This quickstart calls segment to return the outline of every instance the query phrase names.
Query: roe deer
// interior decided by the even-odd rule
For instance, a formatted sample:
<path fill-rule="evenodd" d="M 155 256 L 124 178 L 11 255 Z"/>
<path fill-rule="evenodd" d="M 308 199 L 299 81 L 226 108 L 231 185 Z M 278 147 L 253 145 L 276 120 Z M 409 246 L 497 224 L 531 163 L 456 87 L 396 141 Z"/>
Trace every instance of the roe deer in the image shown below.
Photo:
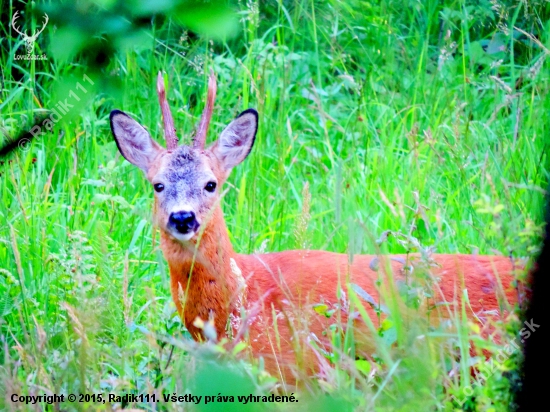
<path fill-rule="evenodd" d="M 155 192 L 154 220 L 160 229 L 162 250 L 169 267 L 172 297 L 184 324 L 195 340 L 229 337 L 241 340 L 247 333 L 254 356 L 263 356 L 267 371 L 292 383 L 296 377 L 293 365 L 302 364 L 300 371 L 315 372 L 323 361 L 314 348 L 328 348 L 328 338 L 322 334 L 332 320 L 314 310 L 319 303 L 334 311 L 343 326 L 352 318 L 358 351 L 369 351 L 373 330 L 367 319 L 359 317 L 350 311 L 348 285 L 352 282 L 363 290 L 360 294 L 371 302 L 364 305 L 372 322 L 380 322 L 379 311 L 372 308 L 381 304 L 383 287 L 391 288 L 392 282 L 406 281 L 406 267 L 419 262 L 418 256 L 406 255 L 392 256 L 356 255 L 350 264 L 348 255 L 314 250 L 293 250 L 276 253 L 246 255 L 235 253 L 230 241 L 220 204 L 221 187 L 234 167 L 242 162 L 251 151 L 257 131 L 258 115 L 254 109 L 245 110 L 223 130 L 215 143 L 205 149 L 205 140 L 214 105 L 216 86 L 214 75 L 210 75 L 207 100 L 192 146 L 178 145 L 173 121 L 166 98 L 163 78 L 159 72 L 157 87 L 163 118 L 167 149 L 163 148 L 152 139 L 146 129 L 125 113 L 115 110 L 110 113 L 111 129 L 122 157 L 144 171 Z M 511 286 L 514 279 L 514 262 L 507 257 L 452 254 L 436 254 L 431 257 L 435 263 L 430 271 L 434 278 L 432 303 L 446 301 L 456 306 L 465 303 L 469 319 L 482 323 L 491 315 L 501 316 L 501 307 L 509 310 L 509 304 L 517 302 L 517 291 Z M 386 271 L 395 275 L 391 282 L 383 281 Z M 467 302 L 462 300 L 466 290 L 469 298 Z"/>

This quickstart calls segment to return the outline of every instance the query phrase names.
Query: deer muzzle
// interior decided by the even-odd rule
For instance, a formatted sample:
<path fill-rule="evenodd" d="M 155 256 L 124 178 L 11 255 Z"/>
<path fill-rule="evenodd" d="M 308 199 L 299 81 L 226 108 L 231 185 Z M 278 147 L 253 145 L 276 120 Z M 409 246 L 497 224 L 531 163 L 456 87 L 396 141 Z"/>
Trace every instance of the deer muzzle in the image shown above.
<path fill-rule="evenodd" d="M 200 225 L 197 220 L 194 212 L 190 211 L 178 211 L 170 214 L 169 219 L 169 224 L 178 234 L 185 235 L 196 232 Z"/>

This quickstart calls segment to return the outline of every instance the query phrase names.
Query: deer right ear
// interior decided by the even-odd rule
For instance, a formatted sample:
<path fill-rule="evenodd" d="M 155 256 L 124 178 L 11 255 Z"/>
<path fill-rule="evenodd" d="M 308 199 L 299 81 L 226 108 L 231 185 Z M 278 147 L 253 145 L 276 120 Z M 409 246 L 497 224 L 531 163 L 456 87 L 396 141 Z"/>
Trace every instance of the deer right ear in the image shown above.
<path fill-rule="evenodd" d="M 123 112 L 118 110 L 113 110 L 110 115 L 110 126 L 118 148 L 124 158 L 147 173 L 151 164 L 157 156 L 162 150 L 161 146 L 152 139 L 149 134 L 139 123 Z"/>

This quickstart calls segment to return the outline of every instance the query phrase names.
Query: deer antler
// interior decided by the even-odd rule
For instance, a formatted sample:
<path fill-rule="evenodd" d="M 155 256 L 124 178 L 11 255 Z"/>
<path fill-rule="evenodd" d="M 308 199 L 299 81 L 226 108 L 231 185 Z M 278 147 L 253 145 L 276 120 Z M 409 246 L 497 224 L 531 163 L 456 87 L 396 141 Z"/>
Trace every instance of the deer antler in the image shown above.
<path fill-rule="evenodd" d="M 199 125 L 193 144 L 195 148 L 203 149 L 205 145 L 206 136 L 211 118 L 216 95 L 217 86 L 216 85 L 216 79 L 215 75 L 212 70 L 209 77 L 208 88 L 208 92 L 206 105 L 203 111 Z"/>
<path fill-rule="evenodd" d="M 176 132 L 173 119 L 171 113 L 166 97 L 165 87 L 164 84 L 164 80 L 161 72 L 159 71 L 158 75 L 157 84 L 157 91 L 162 113 L 164 126 L 164 131 L 167 149 L 172 150 L 176 149 L 178 144 L 178 140 L 175 132 Z"/>
<path fill-rule="evenodd" d="M 45 28 L 49 20 L 49 18 L 47 14 L 45 12 L 45 20 L 43 25 L 41 29 L 42 30 L 37 31 L 33 34 L 33 38 L 36 38 Z"/>
<path fill-rule="evenodd" d="M 21 32 L 16 26 L 16 21 L 19 16 L 19 11 L 16 11 L 13 16 L 12 19 L 12 26 L 16 32 L 25 37 L 26 37 L 26 33 Z"/>

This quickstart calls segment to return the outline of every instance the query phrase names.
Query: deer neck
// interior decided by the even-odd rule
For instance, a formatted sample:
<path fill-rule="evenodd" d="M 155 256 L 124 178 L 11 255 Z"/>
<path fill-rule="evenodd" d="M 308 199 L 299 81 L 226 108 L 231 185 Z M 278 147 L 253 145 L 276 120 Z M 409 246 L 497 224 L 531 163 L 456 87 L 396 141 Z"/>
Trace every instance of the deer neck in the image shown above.
<path fill-rule="evenodd" d="M 187 328 L 196 340 L 206 337 L 196 320 L 198 316 L 203 321 L 213 321 L 218 338 L 226 334 L 229 317 L 238 313 L 241 299 L 239 280 L 231 267 L 231 260 L 235 254 L 230 242 L 222 211 L 219 205 L 214 211 L 201 236 L 184 244 L 177 241 L 161 230 L 161 247 L 169 266 L 170 272 L 172 295 L 179 313 Z"/>

